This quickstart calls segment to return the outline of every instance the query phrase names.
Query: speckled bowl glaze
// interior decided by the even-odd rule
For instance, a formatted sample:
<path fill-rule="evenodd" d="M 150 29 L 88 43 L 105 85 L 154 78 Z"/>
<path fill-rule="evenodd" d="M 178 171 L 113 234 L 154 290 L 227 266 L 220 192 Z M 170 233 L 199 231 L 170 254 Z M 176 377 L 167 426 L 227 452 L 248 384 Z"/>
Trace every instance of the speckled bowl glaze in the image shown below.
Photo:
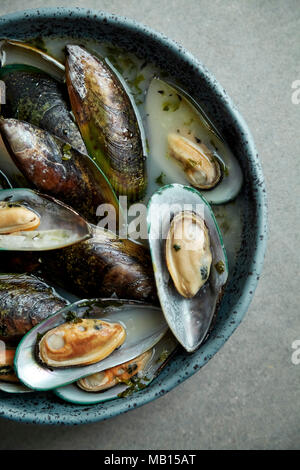
<path fill-rule="evenodd" d="M 157 65 L 172 75 L 192 94 L 193 98 L 200 101 L 239 159 L 244 173 L 245 181 L 242 195 L 244 199 L 242 244 L 229 280 L 215 327 L 209 339 L 196 353 L 189 355 L 181 351 L 170 363 L 150 387 L 129 397 L 88 407 L 73 405 L 62 401 L 54 395 L 49 393 L 23 394 L 17 395 L 0 392 L 0 416 L 20 421 L 43 424 L 77 424 L 104 420 L 147 403 L 163 395 L 195 373 L 210 360 L 232 334 L 244 317 L 255 290 L 262 267 L 266 244 L 266 196 L 263 175 L 253 140 L 245 122 L 222 87 L 205 67 L 179 45 L 160 34 L 142 25 L 128 19 L 90 10 L 57 8 L 19 12 L 0 18 L 0 37 L 19 39 L 38 36 L 72 36 L 78 38 L 92 38 L 100 41 L 107 40 L 136 54 Z"/>

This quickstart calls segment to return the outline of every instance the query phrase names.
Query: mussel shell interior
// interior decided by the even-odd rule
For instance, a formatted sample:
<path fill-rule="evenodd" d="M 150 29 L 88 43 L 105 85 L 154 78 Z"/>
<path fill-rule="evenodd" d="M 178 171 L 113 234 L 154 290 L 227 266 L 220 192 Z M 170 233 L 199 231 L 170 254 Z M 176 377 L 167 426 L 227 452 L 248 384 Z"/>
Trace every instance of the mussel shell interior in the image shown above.
<path fill-rule="evenodd" d="M 26 385 L 36 390 L 50 390 L 73 382 L 88 375 L 110 368 L 134 358 L 153 347 L 165 334 L 168 328 L 160 308 L 136 301 L 109 299 L 82 300 L 64 308 L 31 330 L 21 341 L 17 349 L 15 357 L 15 366 L 19 379 Z M 115 323 L 120 322 L 126 330 L 126 339 L 122 346 L 105 359 L 95 364 L 90 365 L 51 370 L 43 366 L 37 361 L 36 354 L 37 335 L 40 335 L 65 322 L 70 312 L 78 318 L 97 318 Z"/>
<path fill-rule="evenodd" d="M 81 389 L 74 383 L 54 390 L 54 393 L 59 397 L 65 401 L 77 404 L 94 404 L 108 401 L 119 398 L 121 398 L 123 393 L 126 397 L 126 392 L 128 389 L 128 385 L 122 383 L 110 389 L 100 392 L 87 392 Z M 178 343 L 170 331 L 168 331 L 158 343 L 154 346 L 151 359 L 144 369 L 139 375 L 139 383 L 146 387 L 150 385 L 167 363 L 178 348 Z"/>
<path fill-rule="evenodd" d="M 200 142 L 213 152 L 216 159 L 221 165 L 222 177 L 216 186 L 210 189 L 200 191 L 205 197 L 209 203 L 216 204 L 225 203 L 235 198 L 240 191 L 243 181 L 243 175 L 238 160 L 216 130 L 206 116 L 202 116 L 202 110 L 188 94 L 182 91 L 179 87 L 175 88 L 164 81 L 154 77 L 147 92 L 146 103 L 147 123 L 149 138 L 151 166 L 148 174 L 149 181 L 154 180 L 161 174 L 165 175 L 164 180 L 165 184 L 178 183 L 188 185 L 189 181 L 180 165 L 170 157 L 168 150 L 168 134 L 175 133 L 187 138 L 195 143 Z"/>
<path fill-rule="evenodd" d="M 42 70 L 58 80 L 63 81 L 64 79 L 65 69 L 64 65 L 48 54 L 28 44 L 17 41 L 3 39 L 5 40 L 0 40 L 0 63 L 1 67 L 12 64 L 22 64 L 36 67 Z"/>
<path fill-rule="evenodd" d="M 42 195 L 35 191 L 27 189 L 8 189 L 0 191 L 0 201 L 4 201 L 13 204 L 19 204 L 29 209 L 37 214 L 40 218 L 40 224 L 37 230 L 25 232 L 20 232 L 16 235 L 4 235 L 0 236 L 0 250 L 36 251 L 49 250 L 64 247 L 86 239 L 90 237 L 90 228 L 83 218 L 78 215 L 73 209 L 47 195 Z"/>

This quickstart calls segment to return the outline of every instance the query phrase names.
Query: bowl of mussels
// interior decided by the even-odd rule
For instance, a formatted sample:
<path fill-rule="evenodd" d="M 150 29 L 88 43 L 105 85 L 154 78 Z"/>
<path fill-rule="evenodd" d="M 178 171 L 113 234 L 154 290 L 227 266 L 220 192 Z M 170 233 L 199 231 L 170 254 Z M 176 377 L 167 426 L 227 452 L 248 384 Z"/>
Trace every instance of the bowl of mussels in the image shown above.
<path fill-rule="evenodd" d="M 202 368 L 222 346 L 243 319 L 261 271 L 265 248 L 266 216 L 264 181 L 252 137 L 244 121 L 223 89 L 205 67 L 174 42 L 147 28 L 128 19 L 82 9 L 48 9 L 22 12 L 0 18 L 0 79 L 1 101 L 0 126 L 0 416 L 22 421 L 55 424 L 91 422 L 111 417 L 159 397 Z"/>

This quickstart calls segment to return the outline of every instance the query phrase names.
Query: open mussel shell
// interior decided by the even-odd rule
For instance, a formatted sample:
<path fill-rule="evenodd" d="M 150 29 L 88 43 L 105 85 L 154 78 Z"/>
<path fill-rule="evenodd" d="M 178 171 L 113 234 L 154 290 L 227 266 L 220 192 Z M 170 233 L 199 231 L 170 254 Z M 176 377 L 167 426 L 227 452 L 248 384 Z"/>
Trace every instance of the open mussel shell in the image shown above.
<path fill-rule="evenodd" d="M 221 299 L 228 274 L 228 264 L 225 250 L 221 235 L 211 208 L 205 199 L 193 188 L 176 184 L 163 187 L 153 195 L 149 202 L 147 218 L 149 241 L 159 300 L 167 322 L 171 330 L 177 339 L 188 352 L 192 352 L 198 348 L 205 339 L 209 331 Z M 166 242 L 169 232 L 172 218 L 183 211 L 193 212 L 202 218 L 207 228 L 209 235 L 212 260 L 210 266 L 209 276 L 206 282 L 192 298 L 186 298 L 177 291 L 168 269 L 166 261 Z M 197 259 L 197 250 L 194 255 L 187 257 L 187 263 Z M 203 266 L 199 265 L 197 269 L 201 270 Z M 174 246 L 175 251 L 181 247 Z"/>
<path fill-rule="evenodd" d="M 138 380 L 127 383 L 121 383 L 109 389 L 99 392 L 88 392 L 83 390 L 75 383 L 54 390 L 54 392 L 57 396 L 66 401 L 77 404 L 85 404 L 89 405 L 108 401 L 119 398 L 122 398 L 130 395 L 149 386 L 165 366 L 178 347 L 178 343 L 170 331 L 168 331 L 163 337 L 149 352 L 151 355 L 144 367 L 137 375 Z"/>
<path fill-rule="evenodd" d="M 7 189 L 0 191 L 0 250 L 37 251 L 52 250 L 68 246 L 87 239 L 91 236 L 89 226 L 85 220 L 81 217 L 71 208 L 47 195 L 43 195 L 32 190 L 26 189 Z"/>
<path fill-rule="evenodd" d="M 18 376 L 22 383 L 35 390 L 48 390 L 63 386 L 78 380 L 84 377 L 110 368 L 134 358 L 153 347 L 163 336 L 168 328 L 160 309 L 140 302 L 125 300 L 119 300 L 111 299 L 102 299 L 82 300 L 66 307 L 30 331 L 21 341 L 17 349 L 15 359 L 15 368 Z M 51 370 L 41 364 L 37 358 L 37 344 L 40 340 L 40 336 L 66 322 L 71 317 L 74 321 L 81 318 L 98 319 L 112 323 L 119 323 L 125 328 L 126 338 L 123 344 L 109 356 L 99 362 L 90 365 L 56 369 Z"/>
<path fill-rule="evenodd" d="M 148 180 L 156 180 L 163 174 L 165 184 L 176 183 L 194 186 L 203 194 L 209 203 L 216 204 L 225 203 L 235 198 L 241 189 L 243 177 L 239 163 L 211 121 L 206 115 L 198 103 L 179 87 L 154 77 L 148 89 L 146 100 L 147 126 L 149 134 L 150 156 L 152 163 Z"/>
<path fill-rule="evenodd" d="M 39 68 L 50 75 L 54 78 L 60 81 L 64 81 L 65 69 L 64 65 L 48 54 L 43 51 L 25 43 L 8 39 L 0 40 L 0 63 L 1 67 L 13 64 L 23 64 Z"/>

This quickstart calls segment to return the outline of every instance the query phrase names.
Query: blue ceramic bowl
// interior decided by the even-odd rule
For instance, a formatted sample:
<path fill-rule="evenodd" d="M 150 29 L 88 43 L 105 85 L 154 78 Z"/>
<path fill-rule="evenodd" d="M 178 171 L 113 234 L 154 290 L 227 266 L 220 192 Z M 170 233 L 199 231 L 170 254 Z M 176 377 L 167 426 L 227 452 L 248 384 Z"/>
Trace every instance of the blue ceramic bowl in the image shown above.
<path fill-rule="evenodd" d="M 195 373 L 214 356 L 242 321 L 251 300 L 261 272 L 266 245 L 266 196 L 263 175 L 253 140 L 245 122 L 222 87 L 200 62 L 176 43 L 146 27 L 128 19 L 90 10 L 57 8 L 19 12 L 0 18 L 0 37 L 22 39 L 43 36 L 70 36 L 78 38 L 90 38 L 101 41 L 105 40 L 124 48 L 142 57 L 167 71 L 187 89 L 195 99 L 200 101 L 208 115 L 213 117 L 214 122 L 238 157 L 244 173 L 245 181 L 241 197 L 244 201 L 243 206 L 243 226 L 242 245 L 231 273 L 230 278 L 214 330 L 205 344 L 195 353 L 191 355 L 180 352 L 150 387 L 127 398 L 88 407 L 69 404 L 62 401 L 50 393 L 43 393 L 19 395 L 0 393 L 0 416 L 20 421 L 49 424 L 78 424 L 103 420 L 145 404 L 163 395 Z"/>

